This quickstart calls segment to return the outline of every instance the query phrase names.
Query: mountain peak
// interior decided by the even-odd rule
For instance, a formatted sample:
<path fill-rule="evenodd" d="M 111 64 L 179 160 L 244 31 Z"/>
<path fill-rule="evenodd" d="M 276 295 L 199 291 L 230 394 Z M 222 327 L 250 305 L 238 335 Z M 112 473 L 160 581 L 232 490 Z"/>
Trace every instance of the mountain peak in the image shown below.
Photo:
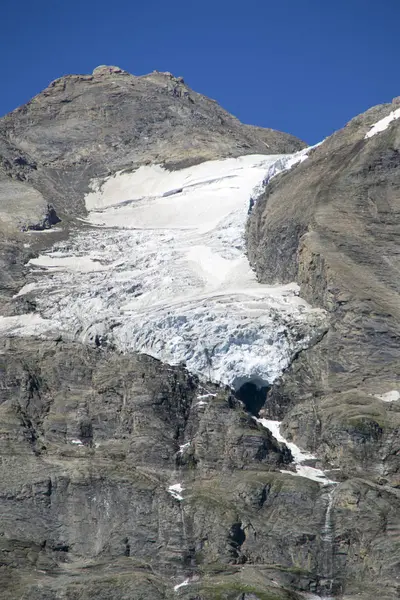
<path fill-rule="evenodd" d="M 124 70 L 117 66 L 107 65 L 98 65 L 93 71 L 93 76 L 112 74 L 122 73 L 126 74 L 128 72 Z"/>

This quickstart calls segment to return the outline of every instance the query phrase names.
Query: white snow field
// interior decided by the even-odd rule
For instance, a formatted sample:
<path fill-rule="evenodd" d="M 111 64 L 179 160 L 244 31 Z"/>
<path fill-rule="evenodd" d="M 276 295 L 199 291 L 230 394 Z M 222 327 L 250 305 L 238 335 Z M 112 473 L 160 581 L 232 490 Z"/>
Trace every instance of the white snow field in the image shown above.
<path fill-rule="evenodd" d="M 381 132 L 386 130 L 389 126 L 391 122 L 400 118 L 400 108 L 393 111 L 387 116 L 377 122 L 373 126 L 372 124 L 370 131 L 366 132 L 365 139 L 370 138 Z"/>
<path fill-rule="evenodd" d="M 89 213 L 85 224 L 65 241 L 57 243 L 46 253 L 31 261 L 32 270 L 28 284 L 19 293 L 35 297 L 41 320 L 34 323 L 36 330 L 42 326 L 42 332 L 55 330 L 88 343 L 111 343 L 122 351 L 137 351 L 151 355 L 169 364 L 185 363 L 190 371 L 235 388 L 250 380 L 256 383 L 271 383 L 283 372 L 296 352 L 308 346 L 324 325 L 324 312 L 312 308 L 298 296 L 297 285 L 269 286 L 258 283 L 245 255 L 244 233 L 250 199 L 256 200 L 267 180 L 307 157 L 307 149 L 293 155 L 257 155 L 207 162 L 177 171 L 170 172 L 157 165 L 140 167 L 136 172 L 119 172 L 102 182 L 93 181 L 92 190 L 85 198 Z M 2 331 L 7 327 L 3 318 Z"/>

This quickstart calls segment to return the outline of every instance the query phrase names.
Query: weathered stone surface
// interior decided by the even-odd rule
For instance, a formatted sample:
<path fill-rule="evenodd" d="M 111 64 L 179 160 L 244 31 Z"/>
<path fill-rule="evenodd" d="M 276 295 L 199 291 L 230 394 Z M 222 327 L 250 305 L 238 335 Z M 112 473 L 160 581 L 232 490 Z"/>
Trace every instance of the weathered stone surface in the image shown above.
<path fill-rule="evenodd" d="M 333 467 L 338 468 L 357 499 L 373 497 L 382 524 L 390 513 L 396 522 L 400 465 L 399 451 L 400 402 L 386 402 L 379 396 L 399 391 L 400 363 L 399 235 L 400 231 L 400 123 L 395 120 L 386 131 L 365 140 L 369 127 L 393 110 L 393 105 L 383 105 L 372 109 L 355 119 L 316 148 L 307 160 L 287 173 L 273 179 L 254 208 L 248 223 L 248 255 L 262 282 L 297 280 L 301 287 L 301 295 L 314 305 L 325 308 L 330 314 L 330 326 L 326 335 L 313 347 L 301 353 L 268 395 L 265 412 L 283 419 L 286 433 L 301 446 L 311 449 Z M 335 541 L 340 547 L 336 560 L 336 569 L 353 574 L 344 584 L 347 593 L 368 589 L 366 597 L 372 597 L 375 584 L 383 589 L 394 584 L 394 572 L 386 572 L 386 565 L 399 564 L 398 545 L 398 525 L 378 525 L 372 511 L 367 509 L 368 516 L 361 527 L 352 522 L 371 541 L 374 527 L 380 540 L 378 546 L 388 562 L 382 562 L 375 554 L 376 546 L 369 541 L 362 547 L 363 566 L 352 567 L 356 555 L 346 551 L 343 556 L 343 534 L 338 532 Z M 385 496 L 385 510 L 377 508 Z M 343 488 L 339 488 L 336 498 L 342 498 Z M 336 520 L 341 518 L 335 509 Z"/>
<path fill-rule="evenodd" d="M 1 577 L 9 598 L 62 598 L 66 588 L 70 598 L 172 598 L 173 586 L 189 577 L 192 583 L 178 592 L 182 598 L 237 598 L 239 593 L 253 593 L 260 598 L 297 598 L 272 584 L 277 581 L 283 588 L 316 591 L 323 588 L 326 571 L 323 536 L 327 497 L 316 482 L 278 472 L 290 468 L 291 455 L 245 413 L 240 402 L 210 384 L 206 390 L 183 369 L 168 367 L 146 356 L 126 356 L 62 342 L 8 340 L 1 351 L 0 451 L 1 455 L 0 489 L 1 531 L 0 535 Z M 338 591 L 352 579 L 352 589 L 360 590 L 370 570 L 360 576 L 361 560 L 374 565 L 373 576 L 379 571 L 388 543 L 382 523 L 395 534 L 399 498 L 388 488 L 356 480 L 339 485 L 335 493 L 334 523 L 337 554 L 335 580 Z M 168 486 L 179 483 L 183 486 L 181 503 L 168 492 Z M 395 569 L 395 563 L 385 563 L 385 576 L 390 586 Z M 206 392 L 217 394 L 200 406 L 197 396 Z"/>
<path fill-rule="evenodd" d="M 255 553 L 263 563 L 257 544 L 255 527 L 261 528 L 262 518 L 260 510 L 270 512 L 278 501 L 282 514 L 295 513 L 298 503 L 310 514 L 318 500 L 318 486 L 275 471 L 291 462 L 290 454 L 244 412 L 240 403 L 224 392 L 211 389 L 217 395 L 199 407 L 197 397 L 203 391 L 196 380 L 183 370 L 165 366 L 145 356 L 121 356 L 66 343 L 8 340 L 1 356 L 0 502 L 2 515 L 0 541 L 2 576 L 12 598 L 18 598 L 16 589 L 30 589 L 32 576 L 49 590 L 49 597 L 59 598 L 64 581 L 86 568 L 96 574 L 107 563 L 107 569 L 115 573 L 119 593 L 134 588 L 136 575 L 124 573 L 131 567 L 171 579 L 160 596 L 172 589 L 174 580 L 181 573 L 199 576 L 209 563 L 234 564 Z M 90 586 L 97 586 L 99 598 L 109 598 L 107 584 L 96 576 L 91 584 L 75 585 L 81 594 L 89 594 Z M 168 491 L 168 486 L 182 482 L 184 500 L 180 503 Z M 269 562 L 273 563 L 278 549 L 272 548 Z M 235 533 L 242 530 L 246 545 Z M 180 452 L 179 447 L 188 442 L 190 447 Z M 304 494 L 309 486 L 312 494 Z"/>

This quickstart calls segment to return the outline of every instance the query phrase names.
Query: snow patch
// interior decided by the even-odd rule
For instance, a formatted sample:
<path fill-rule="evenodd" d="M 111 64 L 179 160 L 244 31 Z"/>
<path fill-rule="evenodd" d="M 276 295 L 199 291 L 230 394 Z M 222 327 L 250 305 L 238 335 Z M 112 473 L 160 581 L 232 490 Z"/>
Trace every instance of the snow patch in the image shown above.
<path fill-rule="evenodd" d="M 264 427 L 268 429 L 277 441 L 286 445 L 290 450 L 292 454 L 296 472 L 282 470 L 279 472 L 297 476 L 304 477 L 325 485 L 337 483 L 328 478 L 324 471 L 304 464 L 306 461 L 315 460 L 316 458 L 313 454 L 303 451 L 299 447 L 282 436 L 280 429 L 281 422 L 273 420 L 269 420 L 264 418 L 259 419 L 254 417 L 254 419 Z"/>
<path fill-rule="evenodd" d="M 30 260 L 28 264 L 40 267 L 44 269 L 63 271 L 68 270 L 79 273 L 88 273 L 97 271 L 101 271 L 113 268 L 113 264 L 107 265 L 103 265 L 99 262 L 88 257 L 82 256 L 67 257 L 51 255 L 39 255 L 39 257 Z"/>
<path fill-rule="evenodd" d="M 84 445 L 81 440 L 77 439 L 72 439 L 71 438 L 70 443 L 78 446 L 84 446 Z"/>
<path fill-rule="evenodd" d="M 172 485 L 168 487 L 168 492 L 176 499 L 180 501 L 184 500 L 183 499 L 182 493 L 184 488 L 183 487 L 181 483 L 177 483 Z"/>
<path fill-rule="evenodd" d="M 387 129 L 391 122 L 400 118 L 400 108 L 392 112 L 387 116 L 377 122 L 373 125 L 371 127 L 370 131 L 366 133 L 365 138 L 366 139 L 370 138 L 379 133 Z"/>
<path fill-rule="evenodd" d="M 381 395 L 375 395 L 376 398 L 381 400 L 385 402 L 395 402 L 399 400 L 400 400 L 400 392 L 396 390 L 392 390 Z"/>

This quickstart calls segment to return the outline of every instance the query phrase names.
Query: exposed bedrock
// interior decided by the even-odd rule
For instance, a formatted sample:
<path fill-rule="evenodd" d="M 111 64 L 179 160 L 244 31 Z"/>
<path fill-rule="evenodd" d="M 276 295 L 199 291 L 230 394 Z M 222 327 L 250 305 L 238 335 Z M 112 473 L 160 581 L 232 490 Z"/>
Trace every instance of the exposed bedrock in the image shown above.
<path fill-rule="evenodd" d="M 74 344 L 9 339 L 1 356 L 1 491 L 2 534 L 0 544 L 3 598 L 62 598 L 65 589 L 70 597 L 125 598 L 170 598 L 176 585 L 189 578 L 190 582 L 179 598 L 236 598 L 240 591 L 250 590 L 256 598 L 297 598 L 283 589 L 324 591 L 327 570 L 324 561 L 327 500 L 318 483 L 280 471 L 291 469 L 291 454 L 245 412 L 240 401 L 211 384 L 205 387 L 183 369 L 170 367 L 146 356 L 123 356 Z M 383 559 L 389 543 L 385 531 L 396 536 L 396 516 L 399 506 L 393 490 L 361 480 L 350 480 L 336 487 L 332 517 L 337 555 L 333 568 L 336 590 L 352 581 L 351 589 L 358 590 L 367 576 L 378 573 L 389 582 L 396 565 Z M 168 489 L 180 483 L 182 501 Z"/>
<path fill-rule="evenodd" d="M 372 125 L 392 112 L 394 106 L 384 105 L 369 110 L 315 148 L 307 160 L 272 180 L 250 215 L 247 229 L 248 255 L 260 281 L 266 283 L 296 280 L 300 286 L 302 296 L 314 306 L 325 308 L 329 312 L 330 326 L 326 334 L 315 346 L 300 352 L 289 368 L 270 390 L 262 414 L 283 420 L 282 430 L 300 446 L 311 450 L 337 471 L 338 477 L 346 481 L 338 488 L 333 517 L 339 518 L 340 507 L 350 502 L 356 511 L 359 498 L 370 499 L 372 494 L 382 517 L 380 502 L 384 498 L 390 513 L 395 514 L 399 494 L 400 356 L 399 244 L 400 219 L 400 121 L 394 119 L 388 127 L 375 135 L 365 138 Z M 364 589 L 372 588 L 365 597 L 373 597 L 372 587 L 380 580 L 383 589 L 388 586 L 386 564 L 399 564 L 398 543 L 398 524 L 388 528 L 384 525 L 376 532 L 380 540 L 374 550 L 368 543 L 362 553 Z M 341 552 L 348 541 L 338 522 L 334 538 L 337 550 L 333 567 L 340 570 L 354 559 L 353 552 Z M 347 580 L 345 589 L 347 594 L 358 579 L 358 574 L 351 583 Z M 377 546 L 381 548 L 381 558 L 373 557 Z M 369 529 L 373 521 L 363 523 Z"/>

